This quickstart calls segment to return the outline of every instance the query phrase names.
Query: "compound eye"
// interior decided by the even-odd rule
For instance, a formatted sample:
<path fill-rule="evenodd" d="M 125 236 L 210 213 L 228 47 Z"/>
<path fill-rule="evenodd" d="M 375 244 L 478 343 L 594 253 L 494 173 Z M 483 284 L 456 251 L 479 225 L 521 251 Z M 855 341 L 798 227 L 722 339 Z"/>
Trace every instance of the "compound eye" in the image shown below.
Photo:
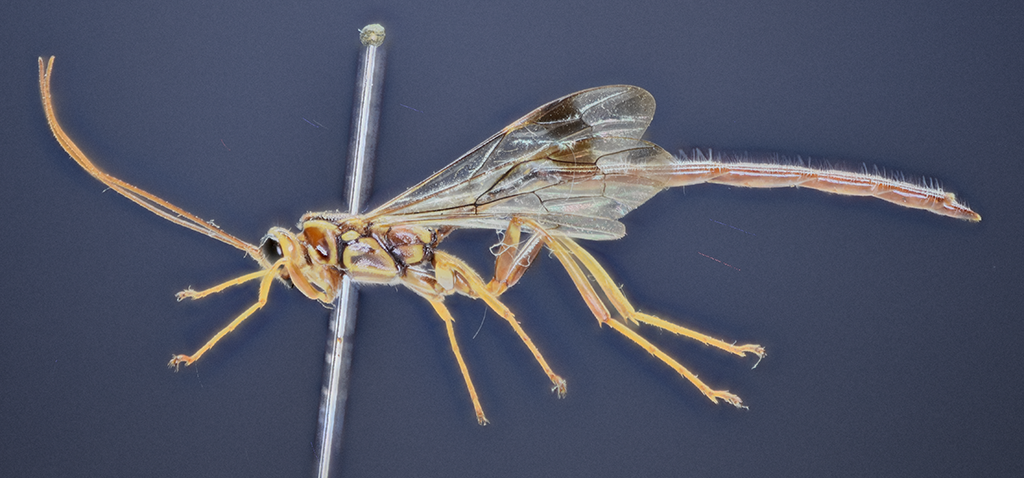
<path fill-rule="evenodd" d="M 274 237 L 267 235 L 263 240 L 261 244 L 261 254 L 266 261 L 272 264 L 279 260 L 283 257 L 283 251 L 279 242 Z"/>

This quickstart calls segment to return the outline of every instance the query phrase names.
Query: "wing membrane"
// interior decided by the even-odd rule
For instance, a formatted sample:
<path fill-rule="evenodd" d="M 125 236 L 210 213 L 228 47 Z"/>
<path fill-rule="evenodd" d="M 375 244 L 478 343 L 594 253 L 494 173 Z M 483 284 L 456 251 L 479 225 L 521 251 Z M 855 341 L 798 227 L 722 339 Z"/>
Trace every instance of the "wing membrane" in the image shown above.
<path fill-rule="evenodd" d="M 624 226 L 616 220 L 644 202 L 665 186 L 656 173 L 658 166 L 676 162 L 672 156 L 659 147 L 640 139 L 652 119 L 655 107 L 654 97 L 641 88 L 629 86 L 607 86 L 581 91 L 546 104 L 505 128 L 439 172 L 368 214 L 377 223 L 400 222 L 427 225 L 503 229 L 512 216 L 528 217 L 564 236 L 591 239 L 614 239 L 624 235 Z"/>

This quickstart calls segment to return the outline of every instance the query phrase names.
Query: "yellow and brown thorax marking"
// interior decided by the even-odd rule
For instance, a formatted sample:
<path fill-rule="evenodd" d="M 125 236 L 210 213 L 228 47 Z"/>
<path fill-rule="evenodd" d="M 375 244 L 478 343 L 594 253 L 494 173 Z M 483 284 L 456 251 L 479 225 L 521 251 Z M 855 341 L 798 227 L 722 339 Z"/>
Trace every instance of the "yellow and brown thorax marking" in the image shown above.
<path fill-rule="evenodd" d="M 273 263 L 285 257 L 287 263 L 279 276 L 296 287 L 308 297 L 316 299 L 334 297 L 343 275 L 348 274 L 355 282 L 388 284 L 398 282 L 412 266 L 419 271 L 432 269 L 433 250 L 446 234 L 437 232 L 432 228 L 409 225 L 376 225 L 368 223 L 358 216 L 318 213 L 305 215 L 300 225 L 302 230 L 297 234 L 283 228 L 272 228 L 265 237 L 260 250 L 268 262 Z"/>

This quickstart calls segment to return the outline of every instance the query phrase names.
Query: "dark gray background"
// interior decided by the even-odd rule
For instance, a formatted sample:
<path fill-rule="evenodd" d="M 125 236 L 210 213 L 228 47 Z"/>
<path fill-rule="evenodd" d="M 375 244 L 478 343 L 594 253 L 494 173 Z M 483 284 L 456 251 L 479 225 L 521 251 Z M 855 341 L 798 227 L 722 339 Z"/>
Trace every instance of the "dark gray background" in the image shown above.
<path fill-rule="evenodd" d="M 642 330 L 712 384 L 741 394 L 750 410 L 713 405 L 661 363 L 594 321 L 555 260 L 544 260 L 505 298 L 557 371 L 568 379 L 569 396 L 560 401 L 512 331 L 477 301 L 452 298 L 458 334 L 492 426 L 478 427 L 441 324 L 425 302 L 406 290 L 376 286 L 361 296 L 343 465 L 345 476 L 943 476 L 1006 476 L 1022 474 L 1022 207 L 1024 11 L 1018 2 L 863 2 L 841 8 L 814 2 L 628 2 L 524 3 L 444 2 L 365 2 L 281 4 L 277 2 L 128 2 L 86 5 L 75 2 L 9 2 L 0 7 L 3 243 L 0 324 L 0 476 L 309 476 L 328 311 L 294 291 L 275 286 L 269 304 L 194 366 L 174 375 L 164 366 L 172 353 L 190 353 L 256 298 L 255 287 L 245 287 L 197 302 L 175 303 L 173 293 L 191 285 L 202 288 L 254 270 L 254 263 L 229 247 L 166 222 L 104 188 L 73 163 L 50 136 L 37 97 L 36 56 L 57 55 L 54 98 L 65 127 L 101 167 L 253 242 L 274 225 L 291 226 L 304 211 L 339 208 L 357 50 L 356 29 L 372 21 L 387 24 L 389 57 L 373 205 L 398 194 L 537 105 L 585 87 L 624 82 L 648 88 L 660 103 L 648 137 L 671 151 L 694 146 L 775 151 L 870 164 L 940 179 L 979 211 L 985 220 L 975 225 L 874 201 L 799 190 L 747 190 L 710 185 L 664 192 L 625 219 L 629 235 L 621 241 L 588 244 L 638 306 L 723 338 L 763 344 L 770 354 L 759 366 L 670 335 Z M 446 247 L 486 272 L 493 232 L 460 233 Z"/>

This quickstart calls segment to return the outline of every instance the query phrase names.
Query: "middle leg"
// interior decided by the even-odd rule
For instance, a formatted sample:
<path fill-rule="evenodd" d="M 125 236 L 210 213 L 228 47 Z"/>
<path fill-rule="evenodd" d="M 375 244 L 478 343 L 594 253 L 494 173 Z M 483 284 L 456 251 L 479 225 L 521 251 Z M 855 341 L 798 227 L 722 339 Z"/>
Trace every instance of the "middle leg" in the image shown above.
<path fill-rule="evenodd" d="M 482 426 L 489 423 L 484 414 L 475 389 L 469 374 L 468 369 L 463 358 L 455 336 L 453 327 L 454 319 L 448 310 L 440 299 L 433 299 L 429 301 L 437 313 L 445 323 L 445 324 L 450 343 L 451 348 L 456 358 L 463 376 L 474 407 L 478 423 Z"/>
<path fill-rule="evenodd" d="M 533 355 L 553 384 L 552 391 L 556 392 L 559 398 L 564 398 L 567 389 L 565 380 L 554 372 L 548 364 L 539 350 L 515 318 L 514 314 L 498 299 L 497 294 L 492 292 L 480 276 L 461 260 L 442 251 L 434 251 L 434 265 L 435 271 L 442 271 L 441 274 L 453 276 L 453 282 L 455 290 L 468 296 L 482 299 L 493 310 L 508 322 Z"/>

